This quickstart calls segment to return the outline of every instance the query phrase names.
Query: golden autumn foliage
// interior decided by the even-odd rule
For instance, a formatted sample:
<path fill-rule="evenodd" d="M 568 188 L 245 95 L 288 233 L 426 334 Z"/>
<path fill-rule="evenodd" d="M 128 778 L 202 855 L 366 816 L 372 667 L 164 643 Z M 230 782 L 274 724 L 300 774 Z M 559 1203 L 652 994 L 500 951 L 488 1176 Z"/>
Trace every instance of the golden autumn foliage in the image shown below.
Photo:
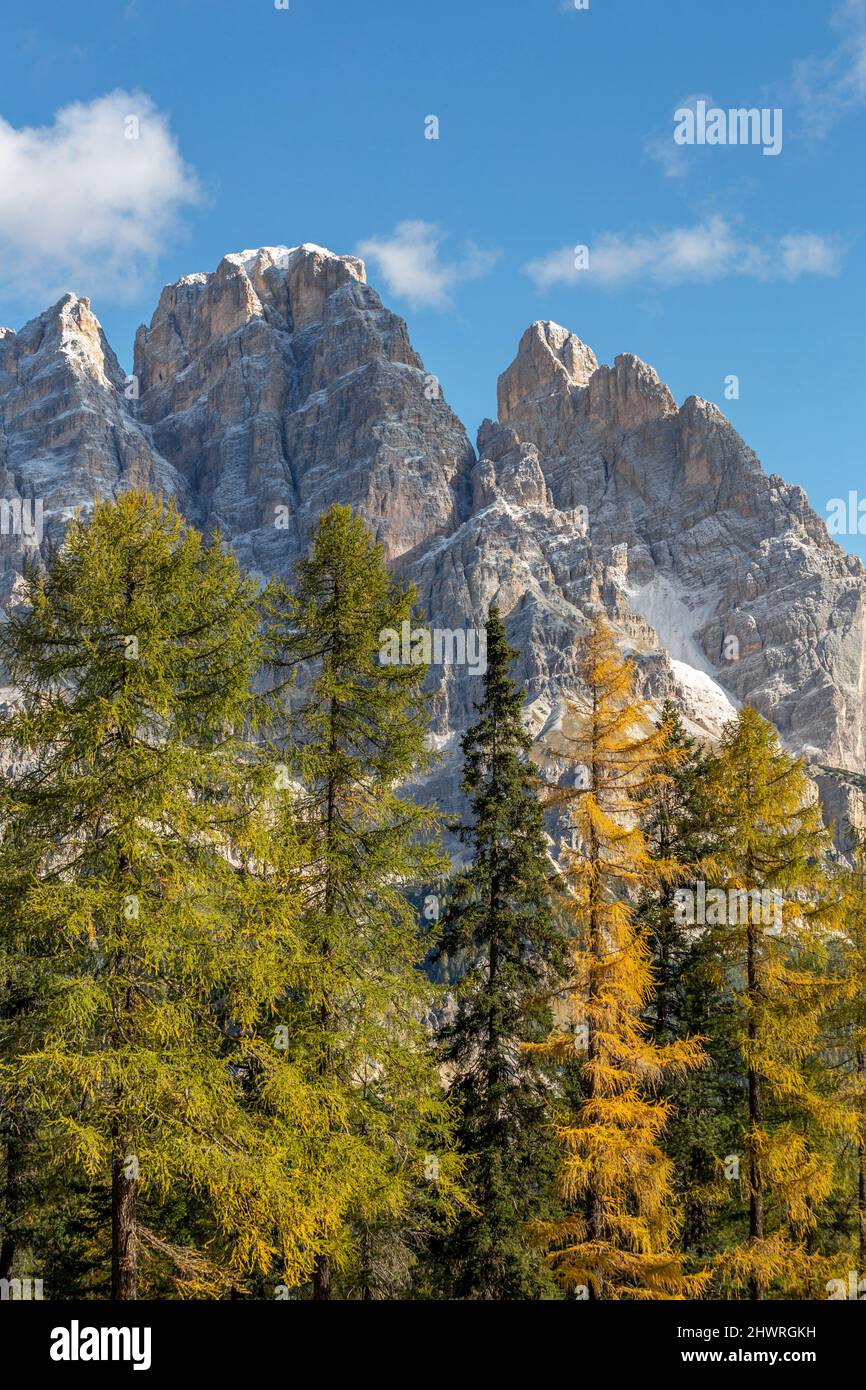
<path fill-rule="evenodd" d="M 573 846 L 562 851 L 562 905 L 573 931 L 573 976 L 569 993 L 571 1027 L 563 1024 L 541 1048 L 551 1056 L 581 1062 L 582 1095 L 556 1127 L 562 1150 L 561 1195 L 572 1215 L 543 1227 L 557 1274 L 564 1287 L 585 1286 L 592 1298 L 677 1298 L 700 1295 L 706 1276 L 687 1275 L 675 1244 L 678 1220 L 672 1197 L 672 1166 L 660 1144 L 670 1107 L 656 1092 L 662 1079 L 684 1074 L 704 1063 L 699 1041 L 684 1039 L 658 1046 L 642 1017 L 653 988 L 649 943 L 635 916 L 635 894 L 642 885 L 673 873 L 675 865 L 651 859 L 640 823 L 641 810 L 677 755 L 651 720 L 649 707 L 635 696 L 632 664 L 622 658 L 607 627 L 601 623 L 586 640 L 581 672 L 586 698 L 568 704 L 560 755 L 576 768 L 575 786 L 556 788 L 549 801 L 566 815 L 573 830 Z"/>

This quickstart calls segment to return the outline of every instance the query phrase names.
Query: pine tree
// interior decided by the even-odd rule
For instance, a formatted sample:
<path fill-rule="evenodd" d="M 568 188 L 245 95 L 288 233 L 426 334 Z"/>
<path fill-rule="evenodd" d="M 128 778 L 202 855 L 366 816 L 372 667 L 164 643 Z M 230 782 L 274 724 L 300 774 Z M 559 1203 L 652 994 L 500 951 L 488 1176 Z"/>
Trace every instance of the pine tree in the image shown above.
<path fill-rule="evenodd" d="M 313 1298 L 332 1298 L 339 1274 L 348 1293 L 374 1298 L 392 1285 L 382 1268 L 411 1264 L 411 1250 L 395 1256 L 396 1224 L 416 1220 L 432 1182 L 443 1210 L 456 1200 L 451 1110 L 443 1095 L 426 1023 L 435 996 L 421 967 L 427 948 L 409 893 L 412 886 L 436 881 L 445 862 L 434 839 L 437 814 L 409 798 L 406 786 L 429 766 L 423 663 L 388 662 L 388 640 L 413 618 L 414 591 L 388 574 L 382 549 L 347 506 L 335 506 L 320 519 L 308 557 L 297 565 L 295 588 L 273 585 L 267 600 L 271 659 L 282 676 L 277 689 L 286 738 L 276 755 L 284 759 L 287 805 L 301 860 L 295 886 L 302 903 L 300 928 L 314 986 L 287 1000 L 285 1016 L 295 1063 L 331 1100 L 334 1121 L 309 1158 L 332 1175 L 337 1196 L 313 1279 Z"/>
<path fill-rule="evenodd" d="M 688 1259 L 700 1267 L 724 1246 L 728 1232 L 718 1217 L 729 1195 L 724 1163 L 736 1141 L 739 1097 L 735 1047 L 717 1021 L 726 1015 L 724 981 L 719 979 L 712 942 L 707 933 L 684 921 L 676 908 L 676 890 L 694 888 L 696 880 L 705 876 L 714 849 L 713 808 L 705 790 L 711 758 L 687 732 L 675 704 L 666 700 L 661 713 L 663 755 L 657 770 L 663 775 L 649 793 L 642 824 L 652 859 L 671 866 L 671 872 L 643 887 L 639 901 L 639 919 L 649 935 L 654 986 L 646 1017 L 657 1043 L 700 1036 L 709 1063 L 662 1087 L 662 1094 L 674 1102 L 662 1145 L 674 1164 L 677 1195 L 683 1210 L 681 1245 Z"/>
<path fill-rule="evenodd" d="M 717 878 L 726 896 L 720 905 L 707 908 L 707 931 L 727 980 L 729 1000 L 725 1016 L 738 1051 L 745 1092 L 740 1127 L 748 1205 L 748 1239 L 719 1259 L 721 1281 L 737 1289 L 748 1288 L 751 1299 L 762 1300 L 772 1288 L 802 1288 L 813 1260 L 806 1244 L 834 1182 L 833 1136 L 846 1121 L 845 1109 L 836 1100 L 820 1051 L 821 1018 L 842 992 L 844 984 L 827 973 L 827 934 L 836 909 L 822 865 L 831 843 L 802 762 L 784 752 L 774 729 L 753 708 L 745 708 L 725 731 L 718 759 L 712 765 L 707 787 L 715 813 Z"/>
<path fill-rule="evenodd" d="M 270 896 L 264 913 L 258 878 L 237 871 L 256 848 L 254 771 L 242 740 L 251 712 L 251 683 L 259 661 L 257 592 L 216 538 L 207 546 L 172 505 L 134 492 L 97 506 L 88 521 L 75 517 L 47 567 L 27 571 L 24 596 L 2 633 L 2 655 L 22 703 L 0 726 L 0 739 L 14 766 L 0 789 L 0 878 L 2 949 L 12 988 L 24 986 L 28 1005 L 7 1015 L 0 1031 L 1 1083 L 13 1115 L 38 1126 L 40 1149 L 58 1170 L 86 1183 L 110 1224 L 111 1293 L 120 1300 L 137 1297 L 147 1249 L 186 1263 L 196 1253 L 177 1248 L 139 1220 L 179 1195 L 191 1194 L 206 1207 L 217 1260 L 238 1274 L 269 1269 L 276 1258 L 302 1269 L 294 1231 L 304 1225 L 284 1173 L 284 1154 L 246 1109 L 243 1077 L 249 1066 L 272 1051 L 254 1031 L 259 1016 L 288 988 L 291 902 Z M 303 1090 L 293 1096 L 304 1114 Z"/>
<path fill-rule="evenodd" d="M 550 868 L 539 796 L 540 779 L 528 759 L 531 742 L 521 723 L 522 695 L 508 671 L 518 653 L 508 645 L 499 609 L 491 608 L 487 624 L 487 665 L 477 721 L 463 737 L 464 772 L 461 785 L 470 805 L 470 822 L 459 831 L 472 856 L 450 885 L 441 948 L 451 959 L 467 962 L 457 993 L 457 1015 L 444 1031 L 444 1062 L 460 1107 L 458 1134 L 461 1149 L 470 1156 L 468 1192 L 473 1204 L 453 1229 L 441 1254 L 448 1297 L 479 1299 L 522 1299 L 554 1296 L 544 1256 L 529 1232 L 529 1222 L 550 1213 L 554 1151 L 549 1100 L 550 1078 L 524 1051 L 524 1044 L 542 1042 L 552 1027 L 551 998 L 561 990 L 569 972 L 566 942 L 553 917 L 550 890 Z"/>
<path fill-rule="evenodd" d="M 651 941 L 654 990 L 648 1015 L 657 1039 L 663 1042 L 678 1034 L 685 1003 L 686 979 L 694 936 L 678 922 L 670 889 L 672 884 L 695 877 L 692 866 L 698 864 L 711 847 L 700 785 L 706 770 L 707 757 L 687 733 L 674 703 L 665 701 L 659 725 L 662 736 L 657 785 L 649 789 L 642 825 L 649 852 L 656 861 L 679 865 L 673 880 L 649 886 L 640 894 L 639 917 L 646 927 Z"/>
<path fill-rule="evenodd" d="M 611 630 L 601 621 L 587 638 L 580 669 L 586 698 L 568 704 L 559 756 L 577 767 L 573 785 L 560 787 L 551 800 L 570 814 L 575 844 L 563 849 L 564 902 L 574 924 L 573 1030 L 558 1029 L 544 1047 L 550 1055 L 583 1059 L 583 1090 L 557 1127 L 563 1151 L 562 1194 L 573 1213 L 544 1227 L 553 1247 L 553 1265 L 566 1288 L 582 1287 L 593 1298 L 670 1298 L 701 1290 L 702 1277 L 685 1275 L 681 1256 L 674 1251 L 677 1221 L 672 1199 L 672 1165 L 659 1144 L 671 1106 L 654 1092 L 668 1077 L 685 1075 L 703 1062 L 699 1045 L 685 1038 L 662 1045 L 653 1040 L 644 1018 L 653 989 L 649 940 L 637 917 L 637 895 L 671 868 L 651 855 L 640 822 L 648 798 L 678 762 L 663 733 L 653 725 L 650 708 L 635 697 L 633 668 L 617 651 Z"/>

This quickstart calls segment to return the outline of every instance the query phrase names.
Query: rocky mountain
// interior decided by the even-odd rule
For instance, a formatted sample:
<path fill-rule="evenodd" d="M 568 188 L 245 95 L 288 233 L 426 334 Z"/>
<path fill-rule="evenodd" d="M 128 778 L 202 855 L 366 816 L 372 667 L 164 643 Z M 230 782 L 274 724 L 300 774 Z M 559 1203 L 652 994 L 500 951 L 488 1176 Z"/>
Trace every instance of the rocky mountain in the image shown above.
<path fill-rule="evenodd" d="M 576 687 L 576 640 L 597 613 L 605 612 L 637 660 L 647 694 L 678 697 L 696 731 L 713 738 L 739 703 L 751 703 L 775 722 L 788 745 L 821 766 L 863 770 L 866 691 L 866 571 L 831 540 L 802 490 L 763 472 L 754 454 L 715 406 L 692 396 L 679 407 L 652 368 L 627 353 L 604 366 L 575 335 L 552 323 L 533 323 L 498 383 L 498 420 L 482 424 L 476 450 L 410 343 L 405 323 L 382 305 L 359 260 L 307 245 L 228 254 L 213 273 L 189 275 L 164 289 L 151 322 L 137 332 L 133 376 L 126 380 L 86 300 L 69 295 L 18 332 L 0 329 L 0 584 L 8 595 L 24 551 L 39 539 L 15 521 L 41 501 L 46 539 L 59 533 L 74 508 L 138 483 L 177 496 L 190 519 L 207 530 L 218 526 L 245 564 L 263 574 L 285 571 L 303 551 L 315 518 L 335 499 L 360 510 L 396 566 L 417 584 L 429 627 L 440 634 L 443 660 L 432 672 L 437 742 L 452 752 L 478 695 L 481 670 L 472 638 L 494 600 L 505 613 L 510 637 L 521 649 L 533 731 L 550 743 L 557 727 L 561 697 Z M 825 778 L 821 791 L 836 816 L 852 812 L 851 797 Z M 454 797 L 455 762 L 447 757 L 439 778 L 446 803 Z M 446 664 L 468 640 L 468 661 Z"/>
<path fill-rule="evenodd" d="M 467 477 L 475 457 L 468 439 L 411 346 L 405 322 L 386 309 L 367 283 L 362 262 L 309 245 L 290 250 L 270 247 L 225 257 L 215 273 L 188 276 L 165 289 L 149 326 L 136 334 L 134 374 L 139 392 L 136 418 L 148 428 L 154 446 L 180 473 L 194 496 L 195 520 L 207 528 L 219 526 L 249 566 L 268 573 L 282 569 L 301 552 L 318 515 L 337 499 L 362 511 L 392 558 L 451 531 L 466 511 Z"/>
<path fill-rule="evenodd" d="M 0 583 L 7 594 L 30 543 L 19 520 L 23 511 L 35 528 L 38 501 L 42 506 L 44 537 L 59 537 L 76 507 L 88 508 L 97 496 L 108 495 L 120 488 L 139 485 L 177 494 L 185 508 L 192 502 L 183 479 L 154 448 L 147 432 L 138 424 L 125 397 L 126 380 L 87 300 L 69 294 L 17 333 L 0 327 L 0 500 L 6 504 L 0 528 Z"/>

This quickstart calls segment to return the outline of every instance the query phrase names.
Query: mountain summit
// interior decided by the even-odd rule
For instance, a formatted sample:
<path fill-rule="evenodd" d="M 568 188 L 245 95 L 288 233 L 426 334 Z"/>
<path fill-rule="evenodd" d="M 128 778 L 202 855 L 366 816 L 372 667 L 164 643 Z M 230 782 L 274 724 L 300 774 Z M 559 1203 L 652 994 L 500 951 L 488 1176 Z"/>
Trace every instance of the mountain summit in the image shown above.
<path fill-rule="evenodd" d="M 576 637 L 603 610 L 637 659 L 646 693 L 679 698 L 694 730 L 712 737 L 740 703 L 749 703 L 775 722 L 787 744 L 817 766 L 863 769 L 866 711 L 866 571 L 832 541 L 801 489 L 767 474 L 719 409 L 694 396 L 679 406 L 652 368 L 627 352 L 604 366 L 576 335 L 550 321 L 531 324 L 497 386 L 497 422 L 483 422 L 475 449 L 411 344 L 405 322 L 383 305 L 359 260 L 308 244 L 230 253 L 212 273 L 188 275 L 164 289 L 150 323 L 137 331 L 133 378 L 125 379 L 87 300 L 68 295 L 16 333 L 0 329 L 0 492 L 8 521 L 16 499 L 44 499 L 45 537 L 58 536 L 73 509 L 135 484 L 176 494 L 190 520 L 205 528 L 219 527 L 246 565 L 261 573 L 283 572 L 300 556 L 318 514 L 337 499 L 362 513 L 392 561 L 418 584 L 429 626 L 449 631 L 482 627 L 490 603 L 497 602 L 522 657 L 533 731 L 548 740 L 556 729 L 560 697 L 576 687 Z M 450 747 L 472 715 L 478 677 L 466 665 L 447 665 L 436 673 L 435 732 Z M 0 536 L 0 572 L 8 595 L 27 544 L 20 534 Z M 834 782 L 821 787 L 837 816 L 851 810 Z"/>

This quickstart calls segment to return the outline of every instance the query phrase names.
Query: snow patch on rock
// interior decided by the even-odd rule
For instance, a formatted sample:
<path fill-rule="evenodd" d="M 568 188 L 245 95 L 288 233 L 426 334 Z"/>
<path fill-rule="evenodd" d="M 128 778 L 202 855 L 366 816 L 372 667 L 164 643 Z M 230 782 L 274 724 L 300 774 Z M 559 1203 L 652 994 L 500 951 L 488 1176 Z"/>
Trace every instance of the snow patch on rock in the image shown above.
<path fill-rule="evenodd" d="M 698 731 L 718 736 L 723 726 L 737 716 L 737 708 L 729 696 L 715 680 L 705 672 L 679 660 L 671 659 L 671 666 L 685 714 Z"/>
<path fill-rule="evenodd" d="M 684 663 L 710 676 L 714 675 L 713 669 L 694 637 L 695 630 L 703 625 L 708 615 L 706 605 L 697 611 L 689 607 L 684 592 L 667 577 L 658 573 L 646 584 L 635 589 L 622 588 L 629 605 L 657 632 L 660 644 L 667 650 L 672 661 Z"/>

